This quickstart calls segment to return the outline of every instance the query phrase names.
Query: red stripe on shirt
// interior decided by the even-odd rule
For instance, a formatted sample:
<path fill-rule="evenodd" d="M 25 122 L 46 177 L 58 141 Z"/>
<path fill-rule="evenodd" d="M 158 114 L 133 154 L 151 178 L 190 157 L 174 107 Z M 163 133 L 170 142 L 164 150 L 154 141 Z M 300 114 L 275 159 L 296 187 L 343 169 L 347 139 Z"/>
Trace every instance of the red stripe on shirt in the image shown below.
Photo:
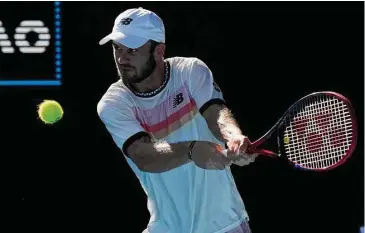
<path fill-rule="evenodd" d="M 155 133 L 167 127 L 177 121 L 186 114 L 190 112 L 195 108 L 196 104 L 194 100 L 190 98 L 190 102 L 186 104 L 186 105 L 175 112 L 171 115 L 165 120 L 155 124 L 151 125 L 145 124 L 141 124 L 142 127 L 149 132 L 154 133 Z"/>

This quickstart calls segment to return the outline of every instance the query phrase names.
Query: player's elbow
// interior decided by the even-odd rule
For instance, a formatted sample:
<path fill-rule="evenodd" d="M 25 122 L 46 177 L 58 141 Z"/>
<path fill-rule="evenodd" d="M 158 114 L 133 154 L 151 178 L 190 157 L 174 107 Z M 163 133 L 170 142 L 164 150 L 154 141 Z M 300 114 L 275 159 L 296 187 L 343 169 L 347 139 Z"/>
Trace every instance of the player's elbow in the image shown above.
<path fill-rule="evenodd" d="M 160 173 L 165 172 L 165 170 L 160 168 L 160 167 L 153 166 L 153 164 L 143 164 L 138 167 L 138 166 L 136 167 L 140 168 L 138 169 L 144 172 L 153 173 Z"/>
<path fill-rule="evenodd" d="M 143 136 L 136 140 L 131 140 L 130 143 L 126 142 L 123 147 L 123 150 L 128 157 L 132 160 L 139 170 L 144 172 L 155 173 L 160 173 L 168 171 L 181 164 L 179 163 L 184 161 L 181 159 L 173 159 L 173 156 L 168 154 L 161 154 L 161 151 L 156 149 L 156 144 L 152 143 L 150 136 Z"/>
<path fill-rule="evenodd" d="M 159 164 L 156 164 L 156 161 L 151 160 L 151 158 L 145 158 L 147 157 L 142 154 L 138 154 L 140 155 L 135 155 L 131 157 L 131 159 L 136 165 L 138 169 L 144 172 L 155 173 L 159 173 L 164 172 L 164 170 L 160 168 L 162 167 L 157 165 Z"/>
<path fill-rule="evenodd" d="M 168 170 L 167 167 L 162 164 L 161 161 L 154 159 L 154 157 L 149 154 L 145 153 L 141 152 L 143 153 L 131 153 L 129 156 L 129 157 L 134 163 L 140 171 L 151 173 L 160 173 L 164 172 Z"/>
<path fill-rule="evenodd" d="M 150 161 L 143 156 L 139 155 L 140 156 L 135 156 L 130 159 L 135 163 L 135 164 L 140 171 L 151 173 L 160 173 L 165 171 L 161 168 L 161 166 L 156 165 L 156 162 Z"/>
<path fill-rule="evenodd" d="M 140 171 L 147 172 L 149 172 L 149 168 L 147 164 L 142 162 L 137 161 L 139 160 L 133 159 L 131 158 L 132 160 Z"/>
<path fill-rule="evenodd" d="M 151 156 L 151 151 L 144 149 L 142 143 L 133 143 L 126 151 L 127 155 L 133 162 L 137 167 L 140 170 L 144 172 L 154 173 L 158 173 L 163 171 L 160 171 L 159 166 L 156 166 L 156 161 L 152 155 Z"/>

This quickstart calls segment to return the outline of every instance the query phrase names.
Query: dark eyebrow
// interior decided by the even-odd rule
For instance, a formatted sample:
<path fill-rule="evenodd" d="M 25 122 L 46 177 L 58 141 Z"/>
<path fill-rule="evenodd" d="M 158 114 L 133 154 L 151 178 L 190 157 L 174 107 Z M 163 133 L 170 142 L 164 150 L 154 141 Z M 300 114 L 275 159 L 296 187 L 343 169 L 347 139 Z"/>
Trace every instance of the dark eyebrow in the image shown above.
<path fill-rule="evenodd" d="M 114 43 L 112 43 L 112 46 L 116 49 L 124 49 L 122 47 Z M 126 49 L 129 51 L 137 52 L 138 50 L 138 48 L 135 49 L 129 48 Z"/>

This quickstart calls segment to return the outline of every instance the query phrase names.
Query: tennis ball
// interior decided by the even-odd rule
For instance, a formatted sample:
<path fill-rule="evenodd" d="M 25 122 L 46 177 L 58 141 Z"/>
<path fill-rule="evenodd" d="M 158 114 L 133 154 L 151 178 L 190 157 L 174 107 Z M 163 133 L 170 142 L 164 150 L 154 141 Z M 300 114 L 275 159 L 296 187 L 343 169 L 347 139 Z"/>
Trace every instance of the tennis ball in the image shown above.
<path fill-rule="evenodd" d="M 62 107 L 57 101 L 53 100 L 45 100 L 40 104 L 38 106 L 38 115 L 41 120 L 46 124 L 53 124 L 62 119 L 64 113 Z"/>
<path fill-rule="evenodd" d="M 287 144 L 291 141 L 290 140 L 288 136 L 287 136 L 285 137 L 284 138 L 284 143 Z"/>

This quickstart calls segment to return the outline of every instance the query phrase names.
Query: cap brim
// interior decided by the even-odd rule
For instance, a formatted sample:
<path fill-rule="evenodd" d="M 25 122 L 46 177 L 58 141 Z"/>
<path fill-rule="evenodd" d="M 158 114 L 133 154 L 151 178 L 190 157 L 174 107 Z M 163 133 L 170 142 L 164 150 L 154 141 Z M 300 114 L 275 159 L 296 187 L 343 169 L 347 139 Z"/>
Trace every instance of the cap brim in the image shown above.
<path fill-rule="evenodd" d="M 141 37 L 133 35 L 125 35 L 124 33 L 118 32 L 113 32 L 111 33 L 99 41 L 99 45 L 103 45 L 111 40 L 115 41 L 129 48 L 136 49 L 134 48 L 138 48 L 145 44 L 148 40 L 148 39 Z"/>

